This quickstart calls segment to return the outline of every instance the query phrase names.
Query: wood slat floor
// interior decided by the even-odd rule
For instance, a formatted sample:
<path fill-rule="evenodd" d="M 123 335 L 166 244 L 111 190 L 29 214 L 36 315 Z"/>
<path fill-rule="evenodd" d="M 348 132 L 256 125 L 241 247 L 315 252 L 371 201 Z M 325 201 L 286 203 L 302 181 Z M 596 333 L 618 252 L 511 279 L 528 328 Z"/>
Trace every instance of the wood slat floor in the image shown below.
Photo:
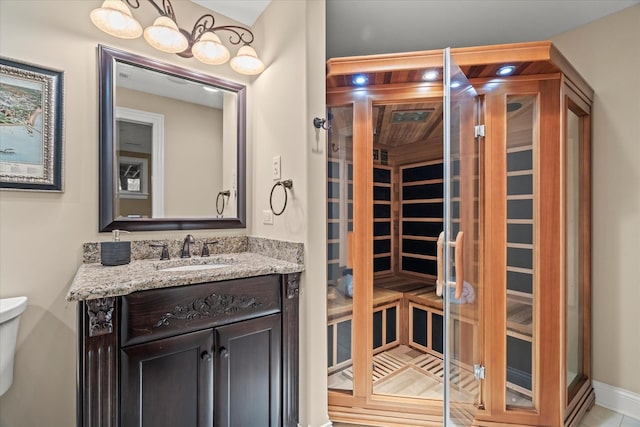
<path fill-rule="evenodd" d="M 374 394 L 442 399 L 444 391 L 443 379 L 444 371 L 443 360 L 431 354 L 421 352 L 406 346 L 402 345 L 374 355 L 373 378 Z M 458 368 L 452 377 L 452 381 L 459 385 L 458 389 L 453 391 L 453 397 L 457 400 L 465 402 L 473 402 L 473 397 L 477 392 L 478 383 L 471 372 Z M 348 390 L 352 389 L 353 372 L 351 366 L 330 375 L 328 381 L 330 389 Z"/>

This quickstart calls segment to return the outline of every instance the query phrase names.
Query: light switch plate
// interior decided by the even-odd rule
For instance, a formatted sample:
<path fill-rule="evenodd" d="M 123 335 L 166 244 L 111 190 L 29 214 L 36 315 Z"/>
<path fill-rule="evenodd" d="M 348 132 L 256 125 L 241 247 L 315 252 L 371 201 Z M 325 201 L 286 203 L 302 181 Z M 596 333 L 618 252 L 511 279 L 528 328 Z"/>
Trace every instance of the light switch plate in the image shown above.
<path fill-rule="evenodd" d="M 281 156 L 279 155 L 273 157 L 273 161 L 272 170 L 273 180 L 280 180 L 281 178 Z"/>
<path fill-rule="evenodd" d="M 273 212 L 270 210 L 263 210 L 263 224 L 273 225 Z"/>

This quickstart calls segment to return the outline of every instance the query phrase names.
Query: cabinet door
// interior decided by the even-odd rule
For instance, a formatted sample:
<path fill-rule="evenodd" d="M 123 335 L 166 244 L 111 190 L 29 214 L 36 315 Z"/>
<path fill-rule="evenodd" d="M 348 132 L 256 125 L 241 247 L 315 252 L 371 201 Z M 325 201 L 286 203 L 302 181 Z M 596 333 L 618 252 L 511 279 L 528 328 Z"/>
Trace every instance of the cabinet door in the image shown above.
<path fill-rule="evenodd" d="M 277 314 L 228 325 L 215 329 L 217 356 L 215 383 L 216 391 L 215 414 L 215 427 L 245 426 L 258 427 L 266 426 L 271 427 L 279 426 L 281 421 L 281 334 L 281 316 Z"/>
<path fill-rule="evenodd" d="M 128 427 L 134 426 L 157 427 L 201 427 L 213 425 L 213 369 L 212 365 L 213 331 L 209 329 L 128 347 L 122 350 L 121 395 L 121 425 Z"/>

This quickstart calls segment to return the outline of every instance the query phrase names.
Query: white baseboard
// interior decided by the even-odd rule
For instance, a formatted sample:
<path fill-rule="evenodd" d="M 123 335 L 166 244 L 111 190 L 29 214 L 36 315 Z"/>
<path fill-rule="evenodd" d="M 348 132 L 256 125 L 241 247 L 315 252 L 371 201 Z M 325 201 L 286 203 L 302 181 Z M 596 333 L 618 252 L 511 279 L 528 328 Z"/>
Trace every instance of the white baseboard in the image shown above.
<path fill-rule="evenodd" d="M 330 420 L 329 422 L 324 424 L 318 427 L 332 427 L 332 423 Z M 303 427 L 302 425 L 298 423 L 298 427 Z"/>
<path fill-rule="evenodd" d="M 592 381 L 596 399 L 596 404 L 622 414 L 636 419 L 640 419 L 640 394 L 635 393 L 603 383 L 596 381 Z"/>

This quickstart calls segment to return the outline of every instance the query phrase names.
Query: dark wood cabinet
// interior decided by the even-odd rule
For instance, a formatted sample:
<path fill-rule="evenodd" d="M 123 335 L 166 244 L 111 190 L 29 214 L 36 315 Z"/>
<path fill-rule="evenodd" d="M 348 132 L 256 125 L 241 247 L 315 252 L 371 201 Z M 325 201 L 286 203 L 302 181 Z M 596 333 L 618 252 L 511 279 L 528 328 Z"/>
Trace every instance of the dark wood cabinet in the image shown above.
<path fill-rule="evenodd" d="M 215 330 L 215 338 L 217 353 L 217 362 L 215 370 L 215 388 L 217 395 L 215 401 L 214 426 L 230 426 L 273 427 L 281 425 L 280 374 L 281 353 L 280 348 L 280 315 L 278 314 L 223 326 Z"/>
<path fill-rule="evenodd" d="M 176 426 L 189 427 L 211 426 L 213 418 L 212 404 L 214 400 L 213 395 L 213 330 L 204 330 L 158 340 L 132 346 L 121 350 L 121 426 L 156 427 L 172 427 Z"/>
<path fill-rule="evenodd" d="M 259 427 L 296 426 L 298 419 L 298 274 L 264 276 L 137 292 L 124 296 L 83 301 L 79 305 L 79 326 L 78 426 L 164 427 L 243 426 Z"/>

